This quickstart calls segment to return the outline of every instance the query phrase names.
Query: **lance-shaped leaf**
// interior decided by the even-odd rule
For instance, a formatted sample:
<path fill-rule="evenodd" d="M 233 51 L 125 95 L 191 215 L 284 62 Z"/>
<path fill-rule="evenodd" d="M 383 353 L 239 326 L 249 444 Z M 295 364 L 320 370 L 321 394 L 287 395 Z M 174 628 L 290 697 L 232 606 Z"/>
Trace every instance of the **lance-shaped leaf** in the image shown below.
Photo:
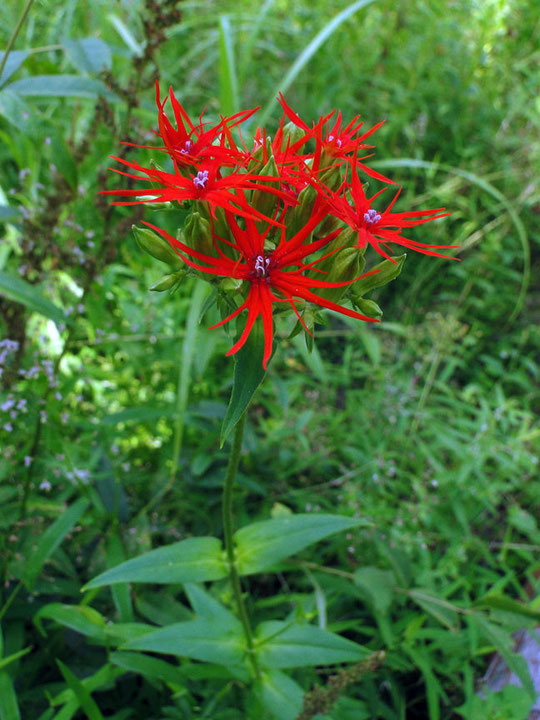
<path fill-rule="evenodd" d="M 328 665 L 344 662 L 357 662 L 366 658 L 370 652 L 367 648 L 330 632 L 311 625 L 294 625 L 290 626 L 285 622 L 271 621 L 260 624 L 256 632 L 256 646 L 261 664 L 270 668 L 285 668 Z"/>
<path fill-rule="evenodd" d="M 220 540 L 212 537 L 199 537 L 184 540 L 149 552 L 125 562 L 104 572 L 92 580 L 85 586 L 85 590 L 116 583 L 134 582 L 159 583 L 163 584 L 185 582 L 201 582 L 221 579 L 227 575 L 226 566 Z"/>
<path fill-rule="evenodd" d="M 296 553 L 314 543 L 332 534 L 365 524 L 363 520 L 337 515 L 308 513 L 276 518 L 251 524 L 235 532 L 237 568 L 240 574 L 246 575 L 259 572 Z"/>
<path fill-rule="evenodd" d="M 242 679 L 248 679 L 248 673 L 245 662 L 245 645 L 240 622 L 235 617 L 233 622 L 209 621 L 206 617 L 191 621 L 173 624 L 155 631 L 133 640 L 124 645 L 120 650 L 139 650 L 191 658 L 205 662 L 215 663 L 227 666 L 232 673 Z"/>
<path fill-rule="evenodd" d="M 246 409 L 252 397 L 265 375 L 262 361 L 264 354 L 264 331 L 262 321 L 260 317 L 256 322 L 245 344 L 235 355 L 233 382 L 233 387 L 230 402 L 222 426 L 220 442 L 222 446 Z"/>

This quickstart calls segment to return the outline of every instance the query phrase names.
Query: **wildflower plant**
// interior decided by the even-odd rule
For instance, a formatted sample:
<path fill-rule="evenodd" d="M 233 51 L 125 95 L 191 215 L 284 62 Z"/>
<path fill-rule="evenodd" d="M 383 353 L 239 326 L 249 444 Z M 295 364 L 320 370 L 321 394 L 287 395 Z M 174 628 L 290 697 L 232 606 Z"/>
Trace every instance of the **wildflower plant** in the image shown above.
<path fill-rule="evenodd" d="M 412 228 L 448 215 L 443 208 L 409 211 L 396 211 L 401 188 L 366 164 L 373 153 L 372 136 L 382 123 L 366 129 L 358 116 L 346 124 L 335 110 L 309 126 L 280 98 L 283 114 L 273 137 L 260 127 L 249 141 L 241 125 L 253 119 L 255 110 L 242 111 L 213 124 L 200 117 L 194 122 L 171 91 L 163 101 L 157 86 L 158 127 L 155 146 L 156 156 L 149 167 L 117 156 L 112 170 L 129 181 L 129 186 L 102 191 L 117 205 L 145 204 L 160 209 L 181 205 L 186 212 L 184 224 L 175 235 L 149 221 L 133 230 L 139 247 L 171 268 L 152 288 L 157 291 L 173 290 L 191 274 L 213 286 L 206 310 L 214 302 L 222 318 L 212 327 L 229 326 L 236 335 L 227 354 L 235 356 L 233 392 L 222 430 L 222 446 L 232 431 L 233 435 L 223 494 L 223 546 L 217 537 L 189 538 L 128 561 L 103 573 L 88 584 L 88 589 L 124 582 L 184 583 L 197 618 L 145 633 L 128 641 L 121 649 L 174 654 L 219 665 L 223 674 L 251 688 L 246 706 L 259 708 L 253 717 L 295 718 L 302 710 L 302 688 L 283 669 L 348 662 L 370 671 L 384 659 L 358 643 L 292 617 L 252 625 L 250 601 L 241 585 L 241 577 L 269 570 L 302 549 L 334 533 L 362 526 L 363 520 L 335 515 L 289 514 L 245 526 L 234 532 L 232 505 L 234 483 L 239 462 L 247 407 L 268 366 L 280 337 L 304 332 L 309 348 L 323 310 L 329 310 L 369 323 L 378 323 L 383 312 L 366 294 L 398 277 L 406 257 L 401 248 L 433 256 L 448 257 L 443 251 L 455 246 L 425 244 L 409 237 Z M 228 580 L 235 612 L 223 607 L 193 583 L 223 580 Z"/>

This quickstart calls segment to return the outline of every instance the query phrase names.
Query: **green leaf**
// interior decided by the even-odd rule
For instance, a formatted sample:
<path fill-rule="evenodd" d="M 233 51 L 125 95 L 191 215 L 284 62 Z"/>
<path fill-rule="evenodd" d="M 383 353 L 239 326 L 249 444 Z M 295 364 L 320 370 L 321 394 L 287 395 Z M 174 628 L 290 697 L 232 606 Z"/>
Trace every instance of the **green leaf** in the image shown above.
<path fill-rule="evenodd" d="M 294 720 L 302 710 L 303 692 L 302 688 L 291 678 L 278 670 L 272 670 L 269 672 L 264 672 L 259 683 L 253 688 L 261 704 L 274 720 Z"/>
<path fill-rule="evenodd" d="M 105 640 L 105 629 L 106 625 L 105 620 L 101 614 L 93 608 L 86 606 L 77 606 L 58 603 L 49 603 L 40 609 L 34 617 L 34 622 L 42 634 L 46 634 L 43 627 L 43 619 L 47 619 L 52 620 L 61 625 L 69 628 L 81 634 L 102 642 Z"/>
<path fill-rule="evenodd" d="M 77 75 L 60 74 L 56 75 L 37 75 L 23 78 L 9 85 L 9 89 L 23 96 L 48 97 L 78 97 L 95 99 L 100 96 L 110 101 L 120 100 L 117 96 L 112 92 L 99 80 Z"/>
<path fill-rule="evenodd" d="M 1 670 L 13 662 L 14 662 L 32 651 L 32 647 L 27 647 L 23 649 L 12 654 L 7 657 L 0 659 L 0 670 Z"/>
<path fill-rule="evenodd" d="M 35 136 L 36 130 L 36 126 L 35 115 L 33 111 L 22 99 L 16 92 L 12 92 L 9 86 L 6 87 L 0 91 L 0 115 L 3 117 L 21 132 L 26 134 Z"/>
<path fill-rule="evenodd" d="M 132 641 L 146 635 L 154 630 L 154 626 L 149 624 L 136 622 L 129 623 L 116 623 L 111 625 L 107 625 L 106 630 L 106 637 L 114 644 L 119 644 Z"/>
<path fill-rule="evenodd" d="M 412 648 L 406 645 L 402 645 L 403 649 L 409 656 L 414 663 L 420 670 L 425 681 L 427 702 L 428 706 L 429 720 L 439 720 L 440 716 L 440 698 L 442 694 L 442 689 L 440 684 L 433 672 L 427 654 L 416 648 Z"/>
<path fill-rule="evenodd" d="M 370 652 L 367 648 L 327 631 L 311 625 L 290 625 L 284 622 L 270 621 L 260 624 L 256 631 L 256 647 L 262 666 L 273 668 L 285 668 L 330 665 L 343 662 L 357 662 L 366 658 Z"/>
<path fill-rule="evenodd" d="M 88 506 L 88 501 L 82 497 L 72 505 L 59 517 L 52 524 L 39 538 L 28 558 L 24 569 L 23 580 L 28 588 L 32 588 L 42 568 L 47 560 L 61 543 L 65 537 L 77 523 L 84 514 Z"/>
<path fill-rule="evenodd" d="M 132 559 L 104 572 L 89 582 L 82 590 L 87 590 L 109 584 L 127 582 L 167 583 L 197 582 L 221 579 L 227 575 L 227 571 L 220 539 L 211 537 L 199 537 L 188 539 L 154 550 Z"/>
<path fill-rule="evenodd" d="M 458 623 L 457 616 L 457 608 L 445 600 L 437 597 L 423 590 L 412 589 L 407 591 L 407 595 L 426 612 L 434 618 L 441 624 L 451 630 L 455 630 Z"/>
<path fill-rule="evenodd" d="M 230 115 L 237 111 L 239 107 L 238 88 L 238 81 L 236 72 L 234 56 L 233 37 L 230 21 L 228 15 L 220 15 L 219 20 L 219 49 L 220 53 L 219 72 L 220 96 L 220 112 L 224 115 Z"/>
<path fill-rule="evenodd" d="M 126 672 L 122 669 L 107 663 L 98 668 L 100 669 L 92 675 L 87 676 L 83 679 L 79 681 L 86 691 L 90 693 L 106 687 L 111 687 L 117 677 L 121 677 Z M 69 686 L 53 697 L 50 704 L 54 707 L 66 704 L 75 705 L 71 711 L 71 714 L 64 716 L 71 718 L 75 713 L 79 705 L 77 698 L 73 690 Z M 67 710 L 64 708 L 58 716 L 65 717 L 61 714 Z"/>
<path fill-rule="evenodd" d="M 30 311 L 39 313 L 52 320 L 57 323 L 66 322 L 66 318 L 63 311 L 43 296 L 36 287 L 19 278 L 4 272 L 0 270 L 0 293 L 12 300 L 20 303 L 26 306 Z"/>
<path fill-rule="evenodd" d="M 22 215 L 18 209 L 12 206 L 6 205 L 0 205 L 0 223 L 14 222 L 18 222 L 22 219 Z"/>
<path fill-rule="evenodd" d="M 376 545 L 379 552 L 390 564 L 394 573 L 397 583 L 403 588 L 408 588 L 412 580 L 413 574 L 411 563 L 409 558 L 405 552 L 398 548 L 393 548 L 385 541 L 377 538 Z"/>
<path fill-rule="evenodd" d="M 183 676 L 182 669 L 160 659 L 138 653 L 130 652 L 119 651 L 111 653 L 110 661 L 114 664 L 128 671 L 143 675 L 144 677 L 155 678 L 172 685 L 179 686 L 183 685 Z"/>
<path fill-rule="evenodd" d="M 12 50 L 9 54 L 0 79 L 0 87 L 5 84 L 10 77 L 16 72 L 29 55 L 29 52 L 22 50 Z M 0 54 L 0 65 L 3 59 L 4 55 L 2 51 Z"/>
<path fill-rule="evenodd" d="M 111 586 L 111 592 L 114 604 L 117 611 L 120 622 L 131 622 L 134 620 L 130 589 L 128 583 L 118 583 Z M 114 566 L 120 561 L 125 561 L 125 554 L 121 539 L 118 531 L 111 535 L 107 543 L 107 565 Z"/>
<path fill-rule="evenodd" d="M 138 650 L 161 653 L 183 657 L 189 657 L 197 660 L 225 665 L 236 672 L 239 677 L 246 677 L 244 640 L 241 625 L 238 621 L 232 625 L 215 621 L 209 622 L 206 618 L 197 620 L 173 624 L 155 631 L 129 642 L 120 649 L 125 650 Z"/>
<path fill-rule="evenodd" d="M 387 570 L 382 570 L 377 567 L 359 567 L 354 574 L 354 580 L 355 584 L 362 592 L 374 611 L 383 614 L 387 613 L 391 605 L 393 597 L 393 588 L 395 583 L 393 571 Z"/>
<path fill-rule="evenodd" d="M 308 513 L 275 518 L 251 524 L 235 532 L 237 566 L 240 574 L 246 575 L 262 571 L 314 543 L 334 533 L 350 529 L 363 524 L 364 520 L 329 514 L 314 514 Z"/>
<path fill-rule="evenodd" d="M 143 48 L 141 44 L 139 44 L 129 29 L 119 16 L 112 13 L 109 13 L 107 17 L 118 33 L 126 45 L 135 56 L 141 57 L 143 52 Z"/>
<path fill-rule="evenodd" d="M 262 366 L 264 351 L 264 333 L 262 319 L 258 318 L 253 327 L 245 344 L 234 356 L 234 366 L 233 387 L 230 402 L 222 426 L 220 444 L 222 448 L 227 438 L 245 411 L 252 397 L 265 375 L 265 371 Z"/>
<path fill-rule="evenodd" d="M 295 61 L 285 76 L 272 93 L 270 99 L 258 117 L 257 121 L 261 128 L 264 124 L 277 100 L 279 92 L 285 93 L 286 91 L 316 52 L 319 48 L 337 29 L 342 23 L 351 17 L 355 13 L 375 0 L 360 0 L 351 4 L 333 18 L 323 28 L 307 45 Z"/>
<path fill-rule="evenodd" d="M 104 70 L 109 70 L 112 65 L 112 57 L 111 50 L 108 44 L 100 38 L 93 37 L 72 40 L 66 38 L 62 40 L 62 44 L 66 50 L 67 56 L 76 69 L 81 73 L 96 74 Z"/>
<path fill-rule="evenodd" d="M 59 660 L 56 660 L 58 666 L 69 688 L 73 691 L 81 707 L 86 714 L 89 720 L 104 720 L 103 716 L 100 711 L 97 705 L 91 696 L 90 693 L 76 676 L 72 672 L 72 671 Z"/>
<path fill-rule="evenodd" d="M 184 588 L 190 603 L 194 611 L 199 618 L 211 622 L 240 627 L 239 621 L 231 612 L 215 599 L 207 593 L 200 587 L 194 584 L 188 583 Z"/>
<path fill-rule="evenodd" d="M 515 614 L 540 621 L 540 611 L 505 596 L 497 594 L 489 594 L 472 603 L 474 607 L 485 607 Z"/>
<path fill-rule="evenodd" d="M 5 671 L 0 672 L 0 720 L 20 720 L 20 714 L 16 695 L 11 678 L 7 672 Z"/>

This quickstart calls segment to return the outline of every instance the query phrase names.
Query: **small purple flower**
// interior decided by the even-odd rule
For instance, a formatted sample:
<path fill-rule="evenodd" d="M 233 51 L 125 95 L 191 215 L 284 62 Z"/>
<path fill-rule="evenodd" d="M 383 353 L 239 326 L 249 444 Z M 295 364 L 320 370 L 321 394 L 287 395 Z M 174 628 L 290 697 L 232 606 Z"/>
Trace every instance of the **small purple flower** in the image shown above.
<path fill-rule="evenodd" d="M 25 467 L 29 467 L 31 464 L 33 460 L 34 459 L 30 456 L 25 456 L 24 459 L 24 463 Z"/>
<path fill-rule="evenodd" d="M 47 492 L 51 490 L 51 483 L 47 480 L 43 480 L 40 484 L 40 489 L 45 491 Z"/>

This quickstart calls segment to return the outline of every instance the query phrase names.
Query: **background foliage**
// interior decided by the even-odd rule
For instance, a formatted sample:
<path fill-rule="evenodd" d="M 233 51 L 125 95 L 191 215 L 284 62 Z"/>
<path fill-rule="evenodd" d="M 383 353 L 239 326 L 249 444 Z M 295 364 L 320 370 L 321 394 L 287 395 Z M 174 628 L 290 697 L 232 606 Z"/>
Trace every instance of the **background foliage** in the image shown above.
<path fill-rule="evenodd" d="M 513 688 L 480 703 L 474 690 L 495 648 L 526 685 L 527 673 L 512 647 L 511 631 L 535 623 L 538 600 L 538 424 L 538 287 L 529 285 L 538 267 L 538 185 L 538 15 L 527 0 L 363 2 L 271 2 L 59 2 L 35 0 L 0 79 L 0 303 L 2 336 L 19 344 L 2 348 L 0 534 L 2 572 L 0 718 L 185 718 L 294 717 L 300 701 L 290 680 L 276 670 L 274 695 L 245 698 L 239 678 L 189 659 L 116 650 L 119 644 L 137 638 L 142 623 L 159 626 L 201 615 L 201 603 L 231 602 L 226 583 L 205 588 L 121 584 L 80 595 L 81 586 L 98 573 L 148 549 L 195 535 L 220 535 L 220 489 L 226 460 L 219 450 L 219 426 L 229 398 L 232 374 L 226 333 L 197 324 L 206 289 L 186 282 L 173 297 L 146 291 L 163 273 L 137 248 L 129 231 L 143 211 L 109 207 L 96 193 L 116 181 L 107 174 L 108 155 L 131 152 L 121 141 L 148 142 L 155 122 L 154 81 L 170 86 L 194 115 L 205 107 L 209 117 L 260 104 L 269 128 L 279 115 L 274 98 L 280 89 L 303 118 L 314 118 L 338 106 L 348 119 L 360 112 L 368 125 L 388 119 L 377 135 L 377 160 L 372 163 L 405 186 L 402 208 L 447 206 L 454 214 L 416 234 L 424 242 L 460 244 L 459 263 L 410 255 L 399 278 L 374 298 L 384 309 L 384 323 L 375 328 L 329 314 L 311 354 L 300 338 L 282 343 L 250 414 L 240 481 L 237 524 L 298 512 L 334 512 L 362 519 L 362 524 L 279 566 L 281 573 L 251 580 L 251 612 L 261 621 L 279 616 L 327 628 L 387 655 L 373 673 L 344 681 L 340 700 L 323 717 L 347 718 L 511 718 L 526 719 L 533 691 Z M 291 675 L 304 690 L 326 684 L 332 669 L 298 668 Z M 21 3 L 9 1 L 0 7 L 3 48 L 20 15 Z"/>

